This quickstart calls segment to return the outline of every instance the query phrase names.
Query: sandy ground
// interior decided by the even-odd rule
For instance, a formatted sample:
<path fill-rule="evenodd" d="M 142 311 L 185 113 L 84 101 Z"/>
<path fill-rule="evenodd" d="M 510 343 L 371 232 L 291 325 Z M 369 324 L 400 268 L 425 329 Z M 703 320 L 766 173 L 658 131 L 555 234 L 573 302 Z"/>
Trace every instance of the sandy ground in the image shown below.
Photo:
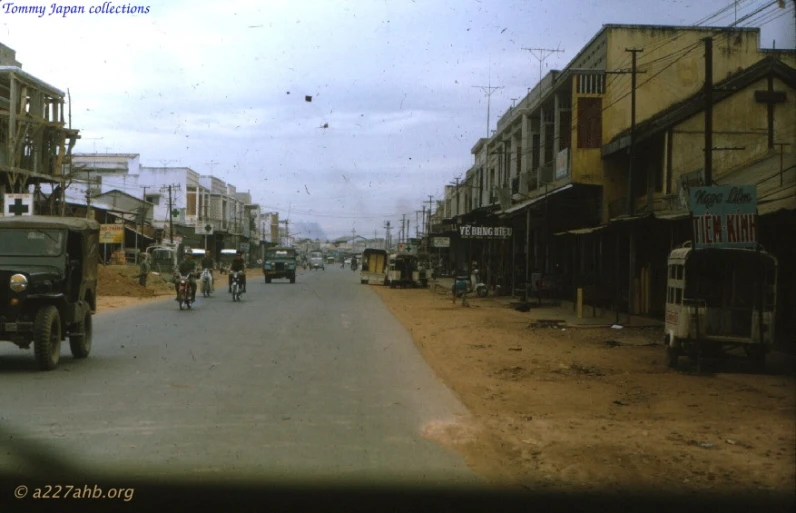
<path fill-rule="evenodd" d="M 141 287 L 138 282 L 138 267 L 134 266 L 110 265 L 106 266 L 100 265 L 98 269 L 98 283 L 97 312 L 121 308 L 148 301 L 162 300 L 167 296 L 174 294 L 173 285 L 165 282 L 156 274 L 150 274 L 147 281 L 147 287 Z"/>
<path fill-rule="evenodd" d="M 371 286 L 412 335 L 415 343 L 442 381 L 456 393 L 471 413 L 457 422 L 425 426 L 425 435 L 465 455 L 470 466 L 494 484 L 529 488 L 617 490 L 650 488 L 677 491 L 722 492 L 744 490 L 796 494 L 796 381 L 791 363 L 774 354 L 765 373 L 754 373 L 745 360 L 714 362 L 701 375 L 689 370 L 667 369 L 659 329 L 555 328 L 530 328 L 531 316 L 506 307 L 492 299 L 472 299 L 470 308 L 454 305 L 447 294 L 421 289 L 393 289 Z M 138 285 L 135 267 L 100 266 L 98 308 L 99 312 L 172 297 L 173 287 L 151 275 L 146 290 Z M 217 287 L 227 282 L 217 274 Z"/>
<path fill-rule="evenodd" d="M 678 371 L 667 369 L 659 329 L 557 328 L 530 328 L 531 314 L 518 312 L 489 298 L 472 300 L 470 309 L 453 304 L 449 296 L 423 289 L 393 289 L 371 286 L 412 335 L 429 364 L 470 410 L 471 416 L 452 424 L 427 426 L 426 435 L 464 454 L 470 466 L 495 484 L 531 488 L 619 491 L 629 488 L 689 492 L 752 492 L 796 494 L 796 380 L 790 367 L 776 360 L 765 373 L 754 374 L 745 360 L 713 361 L 701 375 L 687 368 Z"/>

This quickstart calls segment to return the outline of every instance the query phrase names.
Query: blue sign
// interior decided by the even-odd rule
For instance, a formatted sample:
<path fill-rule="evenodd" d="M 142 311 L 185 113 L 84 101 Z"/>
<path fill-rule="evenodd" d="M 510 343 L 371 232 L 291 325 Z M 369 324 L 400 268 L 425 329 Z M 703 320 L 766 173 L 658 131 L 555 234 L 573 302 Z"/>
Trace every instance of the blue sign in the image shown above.
<path fill-rule="evenodd" d="M 756 186 L 726 186 L 694 187 L 689 190 L 689 208 L 693 218 L 694 249 L 713 248 L 754 248 L 757 243 L 757 209 Z"/>

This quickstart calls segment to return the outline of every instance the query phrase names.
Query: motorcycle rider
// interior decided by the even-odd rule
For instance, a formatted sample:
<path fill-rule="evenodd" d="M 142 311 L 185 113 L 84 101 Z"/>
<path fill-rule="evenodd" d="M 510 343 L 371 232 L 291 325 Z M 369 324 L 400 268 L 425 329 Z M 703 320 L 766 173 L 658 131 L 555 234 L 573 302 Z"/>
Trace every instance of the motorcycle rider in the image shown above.
<path fill-rule="evenodd" d="M 230 273 L 235 272 L 239 272 L 240 285 L 242 289 L 241 292 L 244 293 L 246 292 L 246 284 L 245 263 L 243 260 L 243 251 L 237 251 L 233 260 L 230 266 Z M 232 293 L 231 286 L 231 278 L 229 281 L 229 293 Z"/>
<path fill-rule="evenodd" d="M 214 278 L 214 271 L 216 267 L 215 261 L 211 256 L 209 250 L 205 250 L 205 254 L 200 263 L 200 269 L 209 269 L 211 281 L 211 291 L 214 283 L 215 276 Z"/>
<path fill-rule="evenodd" d="M 190 248 L 185 248 L 185 258 L 179 265 L 178 269 L 179 275 L 187 276 L 189 281 L 191 292 L 191 302 L 195 301 L 197 287 L 196 276 L 195 276 L 197 264 L 193 257 L 192 252 Z M 178 296 L 175 300 L 179 301 L 179 276 L 175 276 L 175 290 Z"/>

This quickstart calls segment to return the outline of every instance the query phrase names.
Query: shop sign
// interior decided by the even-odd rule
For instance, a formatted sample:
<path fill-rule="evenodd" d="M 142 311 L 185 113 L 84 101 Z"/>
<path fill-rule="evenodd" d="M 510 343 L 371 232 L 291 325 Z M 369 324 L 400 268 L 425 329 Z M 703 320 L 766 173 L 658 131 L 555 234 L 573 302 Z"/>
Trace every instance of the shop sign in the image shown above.
<path fill-rule="evenodd" d="M 694 249 L 715 248 L 754 248 L 757 243 L 757 209 L 756 186 L 726 186 L 694 187 L 689 190 L 689 207 L 692 216 L 694 243 Z"/>
<path fill-rule="evenodd" d="M 512 227 L 496 226 L 485 226 L 463 225 L 459 227 L 459 234 L 462 239 L 509 239 L 512 235 Z"/>

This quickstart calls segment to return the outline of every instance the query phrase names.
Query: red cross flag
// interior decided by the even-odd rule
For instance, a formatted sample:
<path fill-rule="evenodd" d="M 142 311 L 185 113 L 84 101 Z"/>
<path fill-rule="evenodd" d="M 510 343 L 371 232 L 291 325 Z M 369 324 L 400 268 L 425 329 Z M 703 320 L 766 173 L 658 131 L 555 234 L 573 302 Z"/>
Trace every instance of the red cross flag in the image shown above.
<path fill-rule="evenodd" d="M 33 194 L 24 193 L 20 194 L 5 194 L 4 199 L 4 207 L 3 212 L 5 216 L 33 215 Z"/>

